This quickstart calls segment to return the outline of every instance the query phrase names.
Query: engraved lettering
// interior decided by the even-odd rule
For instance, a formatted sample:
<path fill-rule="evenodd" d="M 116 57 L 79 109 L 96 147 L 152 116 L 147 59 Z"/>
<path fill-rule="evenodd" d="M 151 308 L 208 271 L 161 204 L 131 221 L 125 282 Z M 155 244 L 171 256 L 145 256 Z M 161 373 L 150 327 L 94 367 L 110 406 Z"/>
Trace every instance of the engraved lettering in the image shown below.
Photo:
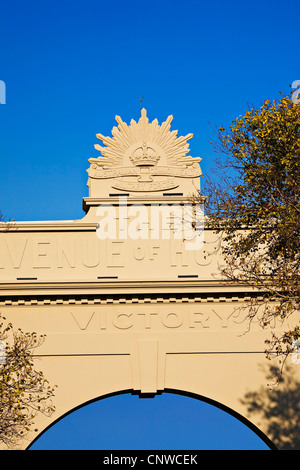
<path fill-rule="evenodd" d="M 203 250 L 194 250 L 194 258 L 196 263 L 201 266 L 208 266 L 212 261 L 212 255 Z"/>
<path fill-rule="evenodd" d="M 121 329 L 128 329 L 132 328 L 133 324 L 132 319 L 130 318 L 132 315 L 132 313 L 127 314 L 125 313 L 115 313 L 113 316 L 113 324 L 116 328 Z"/>
<path fill-rule="evenodd" d="M 151 239 L 158 239 L 160 238 L 165 239 L 170 239 L 171 232 L 174 233 L 175 239 L 182 239 L 182 209 L 180 205 L 176 204 L 171 205 L 165 204 L 152 204 L 151 207 Z"/>
<path fill-rule="evenodd" d="M 133 216 L 135 217 L 129 221 L 128 234 L 129 238 L 133 240 L 142 239 L 148 239 L 148 211 L 146 206 L 136 204 L 132 204 L 128 210 L 128 214 L 130 218 Z"/>
<path fill-rule="evenodd" d="M 204 328 L 209 328 L 208 319 L 209 321 L 210 315 L 208 314 L 205 315 L 205 314 L 201 312 L 190 312 L 189 319 L 189 327 L 191 328 L 195 328 L 196 326 L 196 324 L 202 324 L 200 325 Z"/>
<path fill-rule="evenodd" d="M 100 259 L 100 253 L 98 239 L 94 238 L 92 239 L 82 239 L 81 241 L 82 253 L 82 264 L 87 267 L 95 267 L 99 265 Z"/>
<path fill-rule="evenodd" d="M 123 241 L 113 241 L 107 240 L 107 247 L 106 251 L 107 259 L 107 267 L 124 267 L 124 264 Z"/>
<path fill-rule="evenodd" d="M 106 330 L 107 326 L 106 316 L 106 312 L 100 312 L 99 318 L 100 326 L 100 330 Z"/>
<path fill-rule="evenodd" d="M 178 187 L 178 183 L 172 178 L 168 178 L 158 182 L 131 182 L 119 179 L 116 179 L 112 186 L 114 188 L 122 190 L 135 191 L 139 192 L 141 191 L 146 192 L 151 191 L 155 191 L 171 189 Z"/>
<path fill-rule="evenodd" d="M 155 258 L 158 254 L 160 247 L 161 246 L 152 246 L 150 249 L 149 261 L 150 260 L 154 260 Z"/>
<path fill-rule="evenodd" d="M 138 315 L 143 315 L 144 317 L 144 325 L 145 329 L 151 329 L 152 325 L 152 321 L 151 316 L 157 316 L 157 313 L 144 312 L 142 313 L 138 313 Z"/>
<path fill-rule="evenodd" d="M 133 251 L 134 257 L 136 260 L 143 260 L 145 257 L 145 251 L 144 247 L 140 246 L 136 246 Z"/>
<path fill-rule="evenodd" d="M 75 244 L 75 240 L 73 239 L 71 239 L 66 240 L 58 240 L 57 251 L 57 264 L 58 268 L 63 268 L 66 263 L 69 267 L 74 268 L 76 267 L 76 263 L 75 261 L 76 257 Z"/>
<path fill-rule="evenodd" d="M 178 241 L 172 240 L 170 244 L 170 263 L 172 267 L 177 267 L 178 265 L 178 257 L 180 257 L 181 261 L 181 266 L 188 266 L 188 254 L 183 245 L 181 241 Z"/>
<path fill-rule="evenodd" d="M 179 328 L 183 323 L 183 317 L 181 313 L 177 312 L 178 313 L 172 312 L 170 313 L 163 313 L 161 319 L 164 326 L 168 328 Z"/>
<path fill-rule="evenodd" d="M 228 326 L 228 321 L 229 319 L 233 314 L 235 312 L 231 311 L 228 315 L 228 311 L 227 313 L 223 311 L 220 313 L 216 312 L 214 309 L 213 311 L 216 315 L 221 321 L 221 324 L 222 328 L 227 328 Z"/>
<path fill-rule="evenodd" d="M 214 312 L 221 321 L 219 328 L 226 328 L 228 325 L 228 320 L 232 314 L 220 314 L 213 310 L 208 312 L 204 312 L 193 310 L 188 312 L 176 311 L 164 311 L 158 312 L 150 310 L 135 312 L 123 310 L 115 312 L 111 314 L 106 310 L 101 309 L 93 311 L 81 309 L 71 313 L 72 316 L 80 330 L 85 330 L 90 329 L 93 322 L 93 329 L 97 328 L 100 331 L 112 331 L 114 328 L 125 331 L 131 329 L 136 331 L 143 330 L 171 329 L 186 329 L 184 330 L 195 329 L 200 330 L 210 328 L 212 319 L 211 312 Z M 97 316 L 97 323 L 91 320 Z"/>
<path fill-rule="evenodd" d="M 86 330 L 91 321 L 92 317 L 94 316 L 94 312 L 93 311 L 90 315 L 90 312 L 82 311 L 78 311 L 75 313 L 71 312 L 71 314 L 77 324 L 81 330 Z"/>
<path fill-rule="evenodd" d="M 5 264 L 6 259 L 6 255 L 8 250 L 7 251 L 7 246 L 4 239 L 0 239 L 0 269 L 4 269 L 6 262 Z"/>
<path fill-rule="evenodd" d="M 18 240 L 18 243 L 14 242 L 10 240 L 6 240 L 6 243 L 8 251 L 9 256 L 14 269 L 19 269 L 21 265 L 23 258 L 28 239 L 26 238 L 27 239 Z"/>

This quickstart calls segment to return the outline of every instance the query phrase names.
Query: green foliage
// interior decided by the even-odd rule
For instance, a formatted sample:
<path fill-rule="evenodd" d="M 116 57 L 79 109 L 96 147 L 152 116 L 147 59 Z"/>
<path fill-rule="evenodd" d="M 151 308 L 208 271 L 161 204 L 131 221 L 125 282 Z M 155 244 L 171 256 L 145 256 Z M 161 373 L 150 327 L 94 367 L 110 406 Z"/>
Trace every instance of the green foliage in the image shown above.
<path fill-rule="evenodd" d="M 50 416 L 54 410 L 54 408 L 51 403 L 51 398 L 54 394 L 54 388 L 49 385 L 42 372 L 35 369 L 33 351 L 44 342 L 44 336 L 39 336 L 35 333 L 24 333 L 19 329 L 15 331 L 10 323 L 4 326 L 4 318 L 0 316 L 0 339 L 6 343 L 5 354 L 5 358 L 0 365 L 0 441 L 8 447 L 11 448 L 17 445 L 18 441 L 34 428 L 34 419 L 37 413 L 42 413 Z"/>
<path fill-rule="evenodd" d="M 263 326 L 267 325 L 276 318 L 282 321 L 299 309 L 300 303 L 299 249 L 300 241 L 300 103 L 296 104 L 286 95 L 277 100 L 266 100 L 260 108 L 252 108 L 232 122 L 228 131 L 223 126 L 217 130 L 217 140 L 214 144 L 216 150 L 222 154 L 222 158 L 218 161 L 217 175 L 220 180 L 209 181 L 205 192 L 207 196 L 206 211 L 209 227 L 222 234 L 225 265 L 222 271 L 227 280 L 253 288 L 260 293 L 260 302 L 253 300 L 249 312 L 249 318 L 259 318 Z M 298 325 L 291 330 L 286 331 L 284 337 L 280 338 L 273 337 L 268 343 L 267 355 L 288 355 L 292 350 L 292 343 L 300 337 Z"/>

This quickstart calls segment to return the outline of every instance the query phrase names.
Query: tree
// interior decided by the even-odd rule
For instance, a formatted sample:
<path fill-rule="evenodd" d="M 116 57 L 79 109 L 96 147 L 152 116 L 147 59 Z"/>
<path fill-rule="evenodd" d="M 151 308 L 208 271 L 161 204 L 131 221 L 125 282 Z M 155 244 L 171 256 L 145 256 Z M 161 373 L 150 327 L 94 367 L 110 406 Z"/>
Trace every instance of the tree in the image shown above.
<path fill-rule="evenodd" d="M 300 240 L 300 104 L 290 97 L 281 94 L 278 100 L 265 100 L 260 108 L 250 107 L 244 115 L 234 120 L 228 130 L 223 127 L 216 129 L 217 139 L 213 144 L 216 151 L 222 154 L 217 163 L 216 178 L 207 182 L 205 194 L 207 198 L 206 205 L 207 226 L 213 229 L 222 236 L 224 264 L 221 272 L 229 282 L 241 284 L 253 290 L 252 300 L 247 312 L 250 322 L 256 317 L 264 327 L 275 320 L 283 322 L 300 308 L 300 279 L 299 272 L 300 258 L 299 254 Z M 280 356 L 283 365 L 285 359 L 294 349 L 300 337 L 300 329 L 297 322 L 292 328 L 285 328 L 283 336 L 266 339 L 266 357 Z"/>
<path fill-rule="evenodd" d="M 10 219 L 7 221 L 1 211 L 0 212 L 0 223 L 2 226 L 2 230 L 5 231 L 7 231 L 13 227 L 13 221 L 14 223 L 15 219 Z M 3 229 L 4 226 L 4 230 Z"/>
<path fill-rule="evenodd" d="M 37 413 L 42 413 L 48 415 L 53 414 L 54 408 L 51 402 L 51 398 L 54 394 L 54 387 L 51 387 L 41 371 L 36 370 L 34 364 L 33 352 L 37 347 L 41 345 L 45 338 L 44 336 L 39 336 L 35 333 L 24 333 L 21 329 L 15 330 L 11 323 L 4 324 L 5 318 L 0 316 L 0 338 L 1 342 L 0 363 L 0 440 L 7 448 L 11 448 L 15 447 L 20 439 L 24 438 L 34 425 L 34 419 Z"/>

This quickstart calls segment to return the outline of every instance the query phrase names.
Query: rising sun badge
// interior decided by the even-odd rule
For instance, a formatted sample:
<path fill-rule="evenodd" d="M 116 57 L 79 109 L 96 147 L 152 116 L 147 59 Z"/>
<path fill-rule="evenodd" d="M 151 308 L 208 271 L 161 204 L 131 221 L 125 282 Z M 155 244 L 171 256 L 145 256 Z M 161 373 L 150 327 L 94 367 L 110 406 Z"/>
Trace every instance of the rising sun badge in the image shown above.
<path fill-rule="evenodd" d="M 160 126 L 156 118 L 150 123 L 145 110 L 143 107 L 138 123 L 132 119 L 129 126 L 118 116 L 114 117 L 119 125 L 112 128 L 112 137 L 107 137 L 97 133 L 96 137 L 106 146 L 95 145 L 96 150 L 100 151 L 100 157 L 88 159 L 90 166 L 88 170 L 89 178 L 96 179 L 113 179 L 110 187 L 123 191 L 149 192 L 174 189 L 179 186 L 178 178 L 198 178 L 201 174 L 199 163 L 202 158 L 188 156 L 189 148 L 188 140 L 192 138 L 193 134 L 177 137 L 178 131 L 170 131 L 173 116 L 169 116 Z"/>

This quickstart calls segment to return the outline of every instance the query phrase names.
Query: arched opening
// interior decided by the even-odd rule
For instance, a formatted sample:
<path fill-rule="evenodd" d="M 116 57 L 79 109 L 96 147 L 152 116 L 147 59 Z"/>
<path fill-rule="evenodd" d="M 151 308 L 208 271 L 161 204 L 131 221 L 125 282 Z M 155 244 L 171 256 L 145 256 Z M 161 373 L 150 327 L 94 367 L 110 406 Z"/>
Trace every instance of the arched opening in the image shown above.
<path fill-rule="evenodd" d="M 42 432 L 29 446 L 28 450 L 140 450 L 164 450 L 267 450 L 276 448 L 270 440 L 245 418 L 220 404 L 201 396 L 175 390 L 167 390 L 150 398 L 142 398 L 128 391 L 113 394 L 85 403 L 63 416 Z"/>

